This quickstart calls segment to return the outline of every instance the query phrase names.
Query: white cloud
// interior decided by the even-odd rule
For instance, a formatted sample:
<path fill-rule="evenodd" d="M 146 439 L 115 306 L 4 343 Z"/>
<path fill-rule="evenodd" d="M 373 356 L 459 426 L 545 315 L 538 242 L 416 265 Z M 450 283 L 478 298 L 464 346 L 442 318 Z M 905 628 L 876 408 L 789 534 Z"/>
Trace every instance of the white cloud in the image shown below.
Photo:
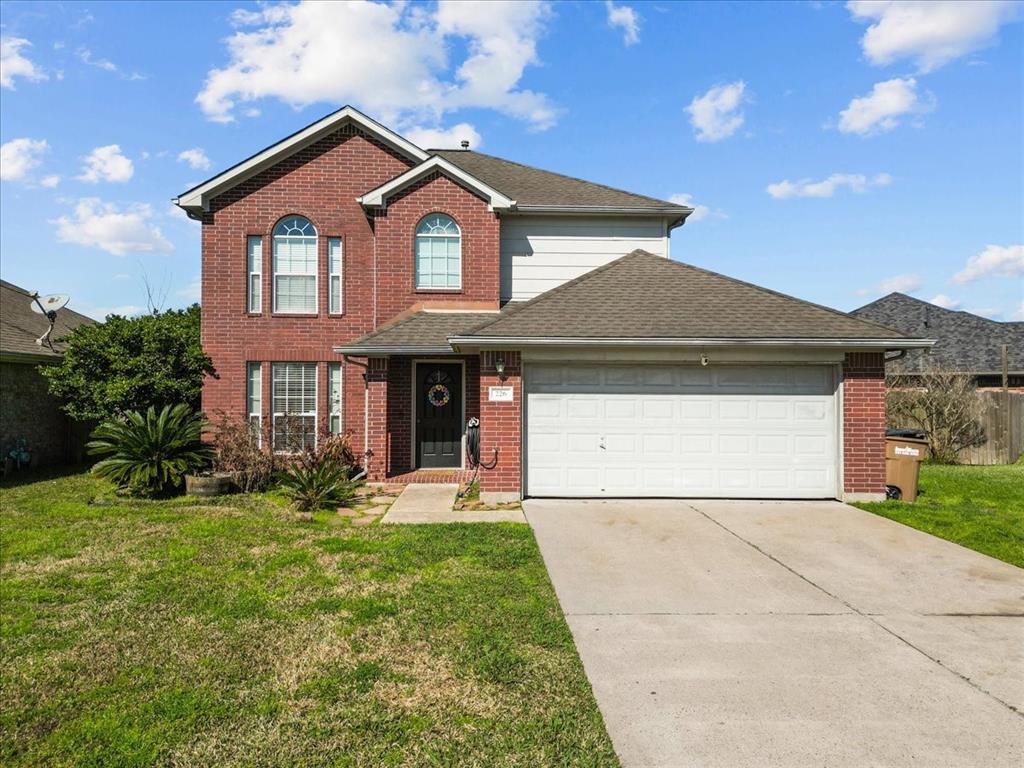
<path fill-rule="evenodd" d="M 945 309 L 949 309 L 953 310 L 957 309 L 961 306 L 962 302 L 946 295 L 940 293 L 929 300 L 929 303 Z"/>
<path fill-rule="evenodd" d="M 124 317 L 132 317 L 142 315 L 147 313 L 147 308 L 128 304 L 117 306 L 103 306 L 95 307 L 87 305 L 76 309 L 78 311 L 98 321 L 105 321 L 107 316 L 114 314 Z"/>
<path fill-rule="evenodd" d="M 985 317 L 996 320 L 1000 320 L 1002 318 L 1003 314 L 1002 310 L 994 307 L 977 307 L 973 308 L 970 308 L 965 311 L 971 314 L 979 315 Z"/>
<path fill-rule="evenodd" d="M 467 123 L 460 123 L 448 129 L 415 127 L 404 130 L 403 136 L 422 148 L 460 148 L 460 141 L 467 140 L 471 149 L 479 149 L 483 143 L 483 139 L 474 127 Z"/>
<path fill-rule="evenodd" d="M 91 183 L 96 183 L 101 181 L 116 182 L 124 182 L 130 180 L 134 173 L 134 169 L 132 161 L 121 153 L 119 145 L 113 144 L 94 149 L 86 158 L 81 175 L 77 177 L 79 180 Z"/>
<path fill-rule="evenodd" d="M 148 222 L 153 216 L 152 208 L 145 204 L 133 204 L 122 210 L 112 203 L 106 203 L 97 198 L 81 198 L 76 205 L 73 217 L 63 216 L 54 221 L 57 226 L 57 238 L 61 242 L 99 248 L 117 256 L 122 256 L 131 253 L 172 252 L 174 247 L 162 234 L 159 228 Z"/>
<path fill-rule="evenodd" d="M 874 84 L 871 92 L 865 96 L 854 98 L 845 109 L 840 112 L 838 127 L 842 133 L 854 133 L 862 136 L 876 134 L 892 130 L 900 124 L 900 118 L 906 115 L 925 113 L 934 109 L 935 101 L 934 96 L 928 95 L 923 98 L 917 93 L 917 81 L 913 78 L 896 78 Z"/>
<path fill-rule="evenodd" d="M 191 302 L 199 302 L 201 299 L 201 276 L 197 275 L 183 288 L 176 291 L 177 295 Z"/>
<path fill-rule="evenodd" d="M 56 188 L 60 184 L 61 177 L 55 174 L 51 174 L 43 177 L 40 181 L 40 185 L 45 188 L 50 189 Z"/>
<path fill-rule="evenodd" d="M 384 121 L 401 127 L 439 123 L 447 112 L 463 108 L 489 108 L 515 117 L 540 130 L 552 126 L 559 115 L 545 95 L 518 87 L 526 67 L 538 63 L 536 44 L 551 13 L 547 3 L 523 2 L 472 3 L 443 0 L 433 10 L 413 4 L 303 2 L 292 5 L 266 5 L 232 15 L 234 23 L 242 28 L 227 39 L 228 64 L 210 70 L 196 101 L 209 120 L 231 122 L 236 108 L 266 98 L 277 98 L 297 108 L 317 102 L 355 103 Z M 465 51 L 461 61 L 449 62 L 449 51 Z"/>
<path fill-rule="evenodd" d="M 955 59 L 986 46 L 994 40 L 1000 26 L 1018 15 L 1019 4 L 1002 0 L 937 1 L 917 0 L 853 0 L 846 5 L 854 19 L 871 23 L 861 40 L 862 50 L 871 64 L 886 65 L 901 59 L 913 59 L 922 73 L 931 71 Z"/>
<path fill-rule="evenodd" d="M 1024 302 L 1023 300 L 1013 312 L 1010 319 L 1014 321 L 1024 321 Z"/>
<path fill-rule="evenodd" d="M 182 151 L 178 154 L 177 158 L 179 162 L 185 162 L 192 168 L 198 170 L 206 170 L 210 168 L 211 163 L 209 159 L 202 148 L 196 147 Z"/>
<path fill-rule="evenodd" d="M 1007 246 L 989 245 L 981 252 L 969 258 L 964 268 L 951 279 L 953 283 L 962 284 L 989 277 L 1001 277 L 1014 278 L 1024 276 L 1024 245 L 1016 244 Z"/>
<path fill-rule="evenodd" d="M 745 83 L 741 80 L 728 84 L 714 86 L 705 93 L 694 98 L 686 109 L 688 113 L 698 141 L 714 142 L 727 138 L 735 133 L 742 125 L 745 118 L 740 109 L 744 101 Z"/>
<path fill-rule="evenodd" d="M 880 173 L 870 178 L 862 174 L 842 174 L 836 173 L 821 181 L 815 181 L 808 179 L 803 179 L 795 182 L 786 180 L 767 185 L 766 191 L 774 199 L 786 199 L 798 197 L 811 198 L 830 198 L 839 190 L 845 187 L 856 193 L 862 193 L 872 187 L 885 186 L 891 183 L 892 177 L 886 173 Z"/>
<path fill-rule="evenodd" d="M 17 138 L 0 145 L 0 180 L 11 181 L 23 179 L 30 170 L 40 164 L 42 154 L 48 150 L 49 146 L 47 140 L 26 138 Z"/>
<path fill-rule="evenodd" d="M 669 201 L 676 204 L 694 208 L 693 212 L 687 217 L 686 222 L 689 224 L 695 223 L 708 218 L 715 218 L 724 219 L 728 216 L 722 211 L 713 209 L 708 206 L 694 203 L 692 199 L 692 195 L 688 193 L 676 193 L 669 196 Z"/>
<path fill-rule="evenodd" d="M 1 37 L 0 42 L 0 87 L 13 89 L 15 77 L 21 77 L 29 81 L 39 81 L 48 79 L 47 75 L 39 66 L 23 55 L 22 49 L 32 46 L 28 39 L 13 37 Z"/>
<path fill-rule="evenodd" d="M 862 289 L 857 291 L 858 295 L 866 295 L 887 294 L 895 292 L 902 293 L 911 293 L 920 288 L 923 284 L 921 277 L 915 274 L 900 274 L 881 280 L 874 288 Z"/>
<path fill-rule="evenodd" d="M 622 29 L 624 45 L 631 46 L 639 41 L 639 34 L 640 18 L 634 8 L 625 5 L 617 6 L 610 0 L 606 0 L 607 21 L 610 27 Z"/>
<path fill-rule="evenodd" d="M 125 73 L 114 63 L 107 59 L 94 57 L 91 50 L 85 47 L 81 47 L 77 49 L 76 54 L 83 63 L 105 71 L 117 74 L 123 79 L 131 81 L 136 81 L 145 80 L 147 77 L 137 72 Z"/>

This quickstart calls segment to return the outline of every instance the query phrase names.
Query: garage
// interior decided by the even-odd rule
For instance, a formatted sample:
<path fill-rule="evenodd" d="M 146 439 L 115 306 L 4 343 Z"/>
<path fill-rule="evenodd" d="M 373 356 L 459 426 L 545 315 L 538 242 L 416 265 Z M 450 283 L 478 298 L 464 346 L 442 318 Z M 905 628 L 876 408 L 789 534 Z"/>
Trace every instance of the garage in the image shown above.
<path fill-rule="evenodd" d="M 526 495 L 544 497 L 675 497 L 834 498 L 838 491 L 839 448 L 836 393 L 840 371 L 833 365 L 587 365 L 528 363 L 524 365 L 526 404 L 524 421 Z"/>

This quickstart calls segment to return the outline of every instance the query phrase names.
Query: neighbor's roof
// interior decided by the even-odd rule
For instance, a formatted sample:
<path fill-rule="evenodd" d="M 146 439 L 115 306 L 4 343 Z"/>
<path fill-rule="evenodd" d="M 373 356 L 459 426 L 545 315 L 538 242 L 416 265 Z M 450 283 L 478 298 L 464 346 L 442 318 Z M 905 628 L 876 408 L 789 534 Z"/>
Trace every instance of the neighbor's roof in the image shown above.
<path fill-rule="evenodd" d="M 576 343 L 625 341 L 642 343 L 673 342 L 825 343 L 858 342 L 871 347 L 927 346 L 928 342 L 910 338 L 896 330 L 709 271 L 638 250 L 519 305 L 515 305 L 473 331 L 452 339 L 453 344 L 498 343 L 505 339 Z"/>
<path fill-rule="evenodd" d="M 419 312 L 391 321 L 380 328 L 340 347 L 335 348 L 335 352 L 349 354 L 372 354 L 377 353 L 392 354 L 434 352 L 451 352 L 448 337 L 466 332 L 499 316 L 497 311 L 485 312 L 428 311 Z"/>
<path fill-rule="evenodd" d="M 515 201 L 518 210 L 554 208 L 560 210 L 570 208 L 601 210 L 605 209 L 645 211 L 685 215 L 693 210 L 688 207 L 525 165 L 471 150 L 428 150 L 433 154 L 442 157 Z"/>
<path fill-rule="evenodd" d="M 60 353 L 36 344 L 36 339 L 43 335 L 48 327 L 48 322 L 44 316 L 31 310 L 31 292 L 0 279 L 0 356 L 12 360 L 22 359 L 28 362 L 61 359 Z M 55 342 L 83 324 L 92 324 L 96 321 L 67 308 L 58 311 L 52 338 Z M 60 344 L 54 343 L 55 348 L 61 350 Z"/>
<path fill-rule="evenodd" d="M 1024 322 L 999 322 L 967 312 L 946 309 L 901 293 L 893 293 L 851 312 L 855 316 L 882 323 L 911 335 L 926 336 L 937 341 L 929 353 L 913 352 L 889 364 L 894 372 L 919 373 L 931 366 L 974 373 L 1000 373 L 1002 369 L 1001 345 L 1008 344 L 1008 365 L 1011 373 L 1024 373 Z"/>

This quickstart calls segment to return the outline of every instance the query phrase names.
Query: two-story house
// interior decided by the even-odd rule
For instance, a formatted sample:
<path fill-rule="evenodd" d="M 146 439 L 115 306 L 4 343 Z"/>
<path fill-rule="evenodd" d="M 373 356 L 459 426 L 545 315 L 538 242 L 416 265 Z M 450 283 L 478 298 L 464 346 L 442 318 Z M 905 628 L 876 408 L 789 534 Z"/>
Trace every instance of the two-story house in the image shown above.
<path fill-rule="evenodd" d="M 176 203 L 202 223 L 203 343 L 218 373 L 204 384 L 203 407 L 250 418 L 277 446 L 314 443 L 323 432 L 349 432 L 371 479 L 455 476 L 467 468 L 466 423 L 478 418 L 481 492 L 492 500 L 533 496 L 880 497 L 884 494 L 884 351 L 928 345 L 897 331 L 669 259 L 669 235 L 692 212 L 689 208 L 469 151 L 422 149 L 356 110 L 346 106 L 177 197 Z"/>

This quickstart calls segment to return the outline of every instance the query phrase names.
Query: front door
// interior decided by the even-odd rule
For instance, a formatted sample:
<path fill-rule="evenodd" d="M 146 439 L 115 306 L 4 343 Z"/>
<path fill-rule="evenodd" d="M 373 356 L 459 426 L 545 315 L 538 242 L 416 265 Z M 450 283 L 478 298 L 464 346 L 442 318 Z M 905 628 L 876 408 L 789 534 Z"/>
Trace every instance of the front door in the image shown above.
<path fill-rule="evenodd" d="M 461 467 L 461 461 L 463 416 L 462 409 L 462 368 L 461 364 L 441 363 L 417 363 L 416 368 L 416 427 L 417 467 L 427 468 L 440 467 L 444 468 Z"/>

